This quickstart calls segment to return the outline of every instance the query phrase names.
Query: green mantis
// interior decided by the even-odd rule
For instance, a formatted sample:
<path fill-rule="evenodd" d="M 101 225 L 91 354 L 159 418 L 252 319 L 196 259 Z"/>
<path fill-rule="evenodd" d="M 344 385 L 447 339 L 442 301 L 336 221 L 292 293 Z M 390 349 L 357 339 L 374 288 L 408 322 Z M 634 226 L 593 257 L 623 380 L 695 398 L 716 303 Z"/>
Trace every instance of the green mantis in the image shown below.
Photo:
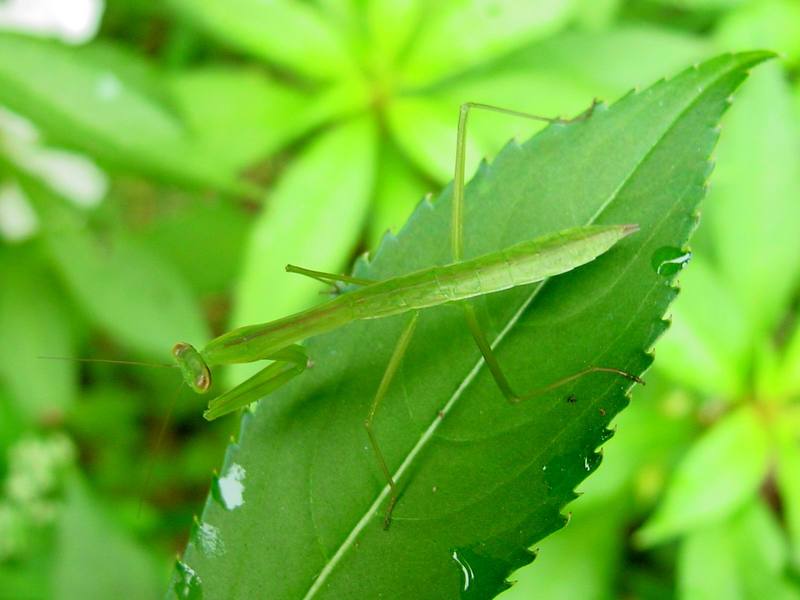
<path fill-rule="evenodd" d="M 463 219 L 466 127 L 470 109 L 476 108 L 553 123 L 567 122 L 482 104 L 468 103 L 461 107 L 458 125 L 451 230 L 452 264 L 437 266 L 381 281 L 374 281 L 314 271 L 289 265 L 286 270 L 329 283 L 346 283 L 349 289 L 330 301 L 273 322 L 242 327 L 217 337 L 200 350 L 181 342 L 173 348 L 173 355 L 187 385 L 197 393 L 206 393 L 212 384 L 212 366 L 268 360 L 272 362 L 245 382 L 211 400 L 204 414 L 206 419 L 212 420 L 259 400 L 302 373 L 312 363 L 300 341 L 346 325 L 355 320 L 374 319 L 409 313 L 408 321 L 397 342 L 364 421 L 365 432 L 391 492 L 383 526 L 388 527 L 399 493 L 373 430 L 374 418 L 391 385 L 414 333 L 419 311 L 446 303 L 458 303 L 463 309 L 466 323 L 501 394 L 512 404 L 534 397 L 591 373 L 609 373 L 639 382 L 637 377 L 611 366 L 592 366 L 539 389 L 518 393 L 507 379 L 478 321 L 470 299 L 543 280 L 569 271 L 594 259 L 608 250 L 620 240 L 638 230 L 637 226 L 628 224 L 578 227 L 553 233 L 475 258 L 463 260 Z M 583 119 L 591 113 L 593 107 L 577 119 Z"/>

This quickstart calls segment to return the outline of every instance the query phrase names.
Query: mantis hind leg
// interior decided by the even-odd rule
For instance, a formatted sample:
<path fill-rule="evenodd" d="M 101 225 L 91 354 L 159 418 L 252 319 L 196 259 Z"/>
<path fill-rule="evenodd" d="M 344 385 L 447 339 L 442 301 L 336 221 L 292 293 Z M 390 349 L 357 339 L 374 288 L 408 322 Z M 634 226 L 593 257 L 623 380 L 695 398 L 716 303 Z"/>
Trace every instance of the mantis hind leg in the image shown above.
<path fill-rule="evenodd" d="M 513 404 L 545 394 L 589 374 L 596 373 L 608 373 L 617 375 L 634 382 L 644 385 L 643 381 L 637 376 L 617 368 L 610 367 L 592 366 L 537 389 L 521 394 L 516 393 L 512 388 L 500 365 L 498 360 L 478 320 L 473 305 L 464 302 L 465 317 L 471 333 L 498 387 L 508 401 Z"/>
<path fill-rule="evenodd" d="M 465 183 L 466 131 L 469 111 L 474 108 L 550 123 L 560 123 L 565 124 L 586 119 L 591 116 L 599 102 L 595 99 L 588 109 L 573 119 L 549 118 L 486 104 L 468 102 L 461 106 L 458 123 L 451 228 L 451 248 L 453 261 L 461 261 L 463 253 L 463 212 Z M 512 388 L 500 365 L 494 352 L 478 320 L 473 307 L 469 302 L 463 302 L 463 306 L 468 326 L 498 387 L 509 402 L 515 403 L 546 393 L 591 373 L 612 373 L 638 383 L 645 384 L 639 377 L 616 368 L 593 366 L 559 380 L 539 389 L 523 394 L 517 394 Z"/>
<path fill-rule="evenodd" d="M 453 260 L 457 262 L 462 259 L 463 251 L 463 211 L 465 182 L 466 136 L 467 123 L 470 110 L 474 108 L 507 115 L 554 124 L 555 123 L 566 124 L 587 119 L 591 116 L 599 102 L 596 98 L 585 112 L 572 119 L 563 119 L 559 117 L 545 117 L 529 113 L 481 103 L 469 102 L 462 104 L 460 108 L 457 132 L 456 152 L 453 189 L 453 196 L 451 230 L 451 248 Z"/>
<path fill-rule="evenodd" d="M 378 409 L 401 363 L 414 332 L 419 312 L 414 312 L 410 320 L 402 332 L 395 347 L 377 390 L 364 424 L 373 452 L 390 489 L 391 494 L 384 518 L 383 527 L 388 530 L 391 520 L 391 516 L 398 499 L 398 490 L 397 485 L 390 471 L 374 431 L 374 420 Z"/>

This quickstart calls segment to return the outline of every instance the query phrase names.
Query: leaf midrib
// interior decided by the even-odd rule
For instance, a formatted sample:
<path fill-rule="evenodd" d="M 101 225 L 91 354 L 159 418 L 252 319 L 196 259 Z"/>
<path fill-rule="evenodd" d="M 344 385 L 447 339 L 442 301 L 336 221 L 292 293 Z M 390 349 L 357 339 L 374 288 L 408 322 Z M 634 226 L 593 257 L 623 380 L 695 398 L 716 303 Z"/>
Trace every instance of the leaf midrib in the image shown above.
<path fill-rule="evenodd" d="M 738 67 L 735 63 L 721 72 L 680 110 L 669 124 L 637 162 L 632 167 L 620 184 L 587 222 L 586 225 L 594 224 L 607 208 L 612 204 L 656 148 L 693 106 L 706 95 L 714 83 Z M 356 524 L 331 558 L 327 562 L 302 599 L 311 600 L 321 588 L 340 560 L 374 516 L 391 491 L 390 485 L 386 484 Z M 408 453 L 406 457 L 392 475 L 394 481 L 399 481 L 415 458 L 427 444 L 461 396 L 463 392 L 472 382 L 485 363 L 484 358 L 480 357 L 444 406 Z M 537 285 L 530 295 L 520 306 L 491 344 L 492 350 L 497 347 L 525 313 L 549 280 L 549 278 Z"/>

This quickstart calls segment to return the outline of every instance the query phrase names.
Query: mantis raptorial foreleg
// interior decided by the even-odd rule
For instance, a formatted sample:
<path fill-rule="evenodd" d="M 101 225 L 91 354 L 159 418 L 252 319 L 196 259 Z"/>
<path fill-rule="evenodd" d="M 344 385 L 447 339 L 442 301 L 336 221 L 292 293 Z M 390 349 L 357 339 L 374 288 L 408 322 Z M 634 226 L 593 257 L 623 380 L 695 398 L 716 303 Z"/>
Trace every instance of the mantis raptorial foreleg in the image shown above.
<path fill-rule="evenodd" d="M 291 345 L 267 357 L 273 362 L 239 385 L 213 399 L 204 413 L 205 418 L 211 420 L 248 404 L 259 398 L 263 397 L 287 383 L 305 370 L 309 365 L 309 360 L 304 348 L 299 345 Z"/>

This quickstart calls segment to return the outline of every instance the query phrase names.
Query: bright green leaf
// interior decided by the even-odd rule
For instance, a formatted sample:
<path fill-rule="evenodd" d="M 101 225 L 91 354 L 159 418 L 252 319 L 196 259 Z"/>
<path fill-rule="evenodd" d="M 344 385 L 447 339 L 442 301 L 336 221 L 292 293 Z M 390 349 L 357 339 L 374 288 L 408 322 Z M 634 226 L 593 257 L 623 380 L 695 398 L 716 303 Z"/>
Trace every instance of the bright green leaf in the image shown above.
<path fill-rule="evenodd" d="M 422 25 L 426 10 L 425 5 L 425 0 L 373 0 L 368 2 L 365 11 L 365 18 L 369 34 L 369 41 L 364 58 L 373 62 L 378 72 L 389 73 L 395 65 L 396 60 L 412 38 L 415 31 Z"/>
<path fill-rule="evenodd" d="M 725 123 L 725 135 L 717 153 L 718 163 L 702 223 L 712 240 L 719 269 L 744 310 L 746 322 L 750 324 L 753 337 L 768 334 L 777 326 L 800 279 L 800 201 L 800 133 L 788 89 L 779 66 L 775 64 L 759 72 L 737 100 Z"/>
<path fill-rule="evenodd" d="M 382 145 L 377 175 L 375 199 L 372 205 L 369 223 L 369 238 L 371 247 L 376 247 L 388 230 L 397 232 L 416 206 L 430 190 L 429 185 L 397 149 L 391 143 Z"/>
<path fill-rule="evenodd" d="M 428 98 L 420 96 L 398 99 L 390 104 L 388 110 L 388 123 L 394 138 L 399 146 L 416 165 L 442 184 L 452 178 L 454 167 L 454 157 L 456 138 L 454 123 L 458 117 L 458 104 L 451 108 Z M 484 155 L 483 150 L 471 134 L 467 141 L 467 170 L 471 171 L 475 169 Z"/>
<path fill-rule="evenodd" d="M 284 265 L 291 263 L 317 270 L 335 272 L 344 268 L 355 249 L 362 227 L 366 221 L 376 168 L 376 133 L 374 123 L 366 117 L 340 126 L 321 136 L 302 151 L 284 174 L 268 198 L 264 209 L 251 231 L 237 292 L 233 324 L 240 325 L 268 321 L 323 300 L 320 292 L 327 291 L 320 283 L 301 276 L 285 274 Z"/>
<path fill-rule="evenodd" d="M 682 543 L 678 563 L 679 596 L 680 600 L 715 600 L 719 598 L 734 600 L 797 600 L 800 596 L 800 589 L 790 581 L 784 572 L 787 565 L 786 543 L 779 525 L 767 506 L 758 500 L 753 500 L 723 521 L 692 531 Z"/>
<path fill-rule="evenodd" d="M 402 492 L 389 532 L 381 528 L 388 492 L 362 425 L 405 318 L 361 321 L 306 343 L 314 368 L 246 415 L 239 443 L 228 450 L 223 477 L 236 465 L 243 503 L 228 508 L 211 496 L 202 517 L 226 550 L 219 553 L 205 543 L 198 526 L 183 559 L 201 582 L 204 596 L 292 598 L 406 597 L 440 599 L 458 597 L 466 586 L 473 597 L 490 597 L 504 588 L 506 576 L 531 560 L 527 548 L 563 523 L 559 510 L 573 495 L 573 488 L 598 464 L 596 449 L 608 436 L 606 424 L 625 405 L 628 382 L 609 376 L 589 377 L 518 407 L 506 403 L 480 361 L 458 308 L 445 306 L 423 312 L 400 373 L 374 423 L 391 471 L 397 473 Z M 650 261 L 664 247 L 683 247 L 693 227 L 718 120 L 747 69 L 768 57 L 765 52 L 723 56 L 641 93 L 629 95 L 609 109 L 599 108 L 588 122 L 549 127 L 524 146 L 510 145 L 468 185 L 465 227 L 466 256 L 475 256 L 569 226 L 590 223 L 638 223 L 642 230 L 593 263 L 548 283 L 489 296 L 476 303 L 498 345 L 497 356 L 521 391 L 544 385 L 590 364 L 613 365 L 640 374 L 651 362 L 645 352 L 664 328 L 661 318 L 674 294 L 670 277 L 656 272 Z M 421 204 L 396 239 L 387 238 L 369 263 L 361 261 L 355 271 L 358 276 L 382 278 L 449 261 L 450 193 L 446 190 L 436 202 Z"/>
<path fill-rule="evenodd" d="M 302 95 L 254 70 L 236 70 L 229 67 L 209 67 L 178 73 L 172 77 L 172 89 L 194 137 L 192 142 L 209 155 L 215 156 L 220 167 L 233 175 L 274 151 L 305 130 L 306 126 L 299 117 L 304 100 Z"/>
<path fill-rule="evenodd" d="M 217 169 L 214 156 L 203 155 L 192 143 L 184 127 L 171 108 L 158 103 L 150 91 L 140 87 L 141 75 L 126 77 L 132 71 L 140 72 L 138 67 L 120 68 L 121 54 L 112 61 L 98 59 L 94 49 L 73 48 L 45 40 L 0 33 L 0 102 L 34 122 L 50 138 L 56 142 L 83 151 L 122 170 L 148 173 L 167 180 L 198 186 L 210 186 L 232 191 L 242 191 L 242 187 Z"/>
<path fill-rule="evenodd" d="M 637 534 L 641 544 L 651 545 L 659 543 L 673 536 L 690 531 L 694 528 L 724 519 L 747 503 L 755 496 L 767 473 L 770 453 L 769 439 L 761 414 L 749 406 L 744 406 L 715 424 L 689 451 L 676 468 L 664 496 L 655 513 Z"/>
<path fill-rule="evenodd" d="M 526 45 L 558 30 L 566 24 L 573 12 L 574 0 L 539 0 L 535 3 L 521 2 L 514 0 L 499 0 L 476 2 L 472 0 L 451 0 L 446 2 L 431 3 L 427 8 L 419 31 L 402 66 L 403 83 L 411 86 L 431 83 L 447 75 L 456 74 L 474 65 L 490 61 L 521 46 Z"/>
<path fill-rule="evenodd" d="M 522 72 L 551 73 L 554 78 L 591 87 L 600 98 L 614 97 L 633 87 L 675 71 L 686 65 L 708 57 L 713 53 L 713 46 L 700 37 L 662 27 L 649 25 L 624 23 L 604 32 L 565 32 L 536 44 L 489 68 Z"/>
<path fill-rule="evenodd" d="M 252 55 L 293 71 L 302 76 L 315 79 L 331 79 L 339 77 L 342 72 L 351 72 L 353 67 L 344 42 L 340 37 L 339 32 L 312 3 L 292 0 L 205 0 L 198 2 L 192 0 L 170 0 L 176 11 L 197 23 L 223 42 Z"/>
<path fill-rule="evenodd" d="M 575 510 L 564 529 L 548 537 L 536 548 L 537 556 L 534 562 L 511 575 L 509 580 L 515 582 L 511 588 L 498 596 L 498 600 L 604 600 L 613 597 L 615 571 L 621 558 L 624 511 L 619 503 L 594 503 L 584 507 L 586 498 L 579 498 L 571 505 Z"/>
<path fill-rule="evenodd" d="M 52 274 L 43 267 L 40 253 L 31 247 L 0 248 L 0 329 L 2 336 L 0 347 L 0 377 L 19 414 L 34 422 L 63 415 L 75 398 L 77 379 L 76 365 L 68 361 L 40 359 L 43 355 L 67 357 L 74 356 L 73 334 L 69 325 L 70 313 L 63 300 L 63 292 L 53 281 Z"/>
<path fill-rule="evenodd" d="M 691 267 L 684 270 L 680 277 L 681 292 L 674 305 L 672 325 L 659 345 L 657 367 L 676 381 L 706 394 L 735 397 L 743 391 L 750 358 L 750 348 L 751 340 L 742 309 L 726 284 L 702 257 L 692 257 Z"/>
<path fill-rule="evenodd" d="M 756 2 L 750 2 L 723 18 L 714 34 L 722 47 L 733 50 L 756 46 L 772 48 L 790 62 L 800 61 L 800 5 L 794 0 L 760 0 Z"/>
<path fill-rule="evenodd" d="M 776 378 L 776 387 L 784 393 L 797 395 L 800 391 L 800 320 L 795 325 L 794 330 L 787 344 L 779 375 Z"/>
<path fill-rule="evenodd" d="M 797 434 L 797 421 L 790 423 L 779 423 L 777 428 L 778 438 L 778 451 L 776 475 L 776 480 L 780 495 L 783 512 L 791 542 L 791 560 L 796 567 L 800 565 L 800 441 Z"/>

